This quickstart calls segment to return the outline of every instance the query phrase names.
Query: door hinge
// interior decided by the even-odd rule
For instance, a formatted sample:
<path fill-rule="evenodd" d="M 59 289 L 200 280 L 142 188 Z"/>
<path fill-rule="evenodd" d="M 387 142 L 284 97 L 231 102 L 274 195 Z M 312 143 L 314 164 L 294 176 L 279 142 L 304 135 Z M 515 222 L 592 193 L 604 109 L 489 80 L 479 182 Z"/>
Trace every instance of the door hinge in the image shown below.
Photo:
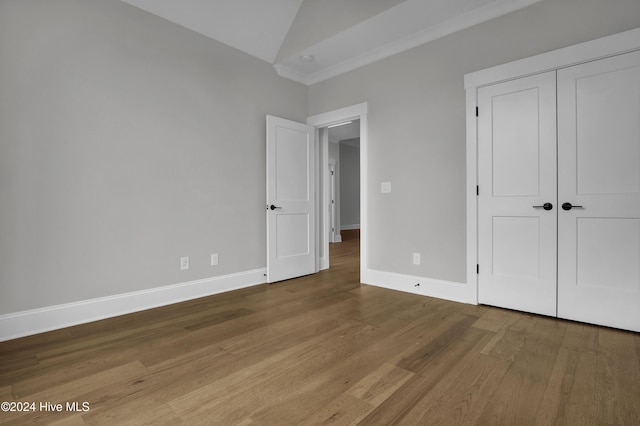
<path fill-rule="evenodd" d="M 480 107 L 476 106 L 476 117 L 479 117 L 479 108 Z"/>
<path fill-rule="evenodd" d="M 477 274 L 479 274 L 479 264 L 477 264 Z"/>

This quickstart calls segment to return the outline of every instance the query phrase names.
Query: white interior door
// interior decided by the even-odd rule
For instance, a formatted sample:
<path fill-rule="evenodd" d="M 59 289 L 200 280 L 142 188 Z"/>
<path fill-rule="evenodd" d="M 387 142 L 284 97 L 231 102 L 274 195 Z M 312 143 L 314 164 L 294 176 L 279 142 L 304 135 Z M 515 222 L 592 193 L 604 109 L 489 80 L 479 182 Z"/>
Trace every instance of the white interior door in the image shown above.
<path fill-rule="evenodd" d="M 640 51 L 558 70 L 559 203 L 571 203 L 574 207 L 569 210 L 558 209 L 558 246 L 559 254 L 558 277 L 558 316 L 565 318 L 621 328 L 640 331 Z"/>
<path fill-rule="evenodd" d="M 274 282 L 310 274 L 316 272 L 315 237 L 315 164 L 314 127 L 272 116 L 267 116 L 267 187 L 266 191 L 267 211 L 267 282 Z"/>
<path fill-rule="evenodd" d="M 478 202 L 479 286 L 478 299 L 480 303 L 547 315 L 556 316 L 556 220 L 557 209 L 556 132 L 556 80 L 555 71 L 485 87 L 478 90 L 478 172 L 479 194 Z M 546 203 L 552 205 L 551 209 L 542 208 Z"/>

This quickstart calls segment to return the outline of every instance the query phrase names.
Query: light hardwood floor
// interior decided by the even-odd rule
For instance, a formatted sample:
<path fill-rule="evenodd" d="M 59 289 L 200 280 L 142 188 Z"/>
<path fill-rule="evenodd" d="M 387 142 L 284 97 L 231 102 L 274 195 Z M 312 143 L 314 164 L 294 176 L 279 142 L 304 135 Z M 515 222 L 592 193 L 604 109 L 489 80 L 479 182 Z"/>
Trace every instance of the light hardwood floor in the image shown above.
<path fill-rule="evenodd" d="M 341 244 L 331 245 L 331 269 L 308 277 L 246 289 L 7 342 L 0 343 L 0 401 L 47 402 L 88 402 L 88 412 L 0 412 L 0 424 L 136 424 L 271 425 L 321 424 L 402 425 L 440 424 L 571 425 L 640 425 L 640 334 L 481 306 L 471 306 L 358 284 L 358 241 L 351 232 Z"/>

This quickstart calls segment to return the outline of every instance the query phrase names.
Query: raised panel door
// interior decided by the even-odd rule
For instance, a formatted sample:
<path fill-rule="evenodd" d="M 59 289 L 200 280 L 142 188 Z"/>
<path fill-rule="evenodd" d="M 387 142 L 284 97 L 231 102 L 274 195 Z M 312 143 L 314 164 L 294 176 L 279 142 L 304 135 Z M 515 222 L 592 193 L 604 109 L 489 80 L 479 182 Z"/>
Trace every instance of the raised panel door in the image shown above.
<path fill-rule="evenodd" d="M 567 210 L 560 209 L 558 215 L 558 317 L 632 330 L 640 331 L 640 51 L 558 70 L 558 125 L 559 203 L 570 203 L 573 207 Z"/>
<path fill-rule="evenodd" d="M 478 206 L 479 246 L 479 303 L 556 316 L 556 177 L 556 109 L 555 72 L 541 74 L 478 89 L 479 118 L 478 123 L 478 170 L 479 194 Z M 552 208 L 542 208 L 546 203 L 552 204 Z"/>

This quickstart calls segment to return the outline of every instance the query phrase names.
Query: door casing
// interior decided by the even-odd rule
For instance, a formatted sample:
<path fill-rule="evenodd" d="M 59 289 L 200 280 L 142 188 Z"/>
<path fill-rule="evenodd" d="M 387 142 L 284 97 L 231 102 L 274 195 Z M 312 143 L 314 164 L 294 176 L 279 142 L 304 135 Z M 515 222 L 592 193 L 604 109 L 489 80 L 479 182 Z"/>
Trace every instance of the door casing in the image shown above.
<path fill-rule="evenodd" d="M 360 241 L 360 276 L 361 282 L 367 282 L 368 260 L 367 240 L 368 242 L 367 185 L 368 167 L 367 163 L 368 153 L 368 136 L 367 125 L 368 103 L 362 103 L 308 117 L 306 123 L 316 128 L 316 138 L 319 142 L 319 156 L 321 164 L 316 168 L 324 174 L 317 179 L 317 192 L 320 196 L 320 181 L 322 181 L 322 190 L 321 198 L 317 204 L 324 213 L 321 222 L 317 214 L 317 241 L 320 246 L 317 252 L 319 256 L 319 269 L 327 269 L 329 265 L 329 239 L 330 221 L 327 213 L 330 202 L 328 164 L 328 137 L 320 137 L 320 129 L 339 122 L 360 119 L 360 208 L 361 216 Z"/>
<path fill-rule="evenodd" d="M 336 218 L 337 218 L 336 193 L 336 166 L 335 161 L 331 160 L 329 163 L 329 167 L 328 171 L 329 175 L 329 204 L 328 208 L 330 219 L 329 230 L 329 243 L 339 242 L 337 236 L 340 232 L 336 232 L 337 223 Z"/>

